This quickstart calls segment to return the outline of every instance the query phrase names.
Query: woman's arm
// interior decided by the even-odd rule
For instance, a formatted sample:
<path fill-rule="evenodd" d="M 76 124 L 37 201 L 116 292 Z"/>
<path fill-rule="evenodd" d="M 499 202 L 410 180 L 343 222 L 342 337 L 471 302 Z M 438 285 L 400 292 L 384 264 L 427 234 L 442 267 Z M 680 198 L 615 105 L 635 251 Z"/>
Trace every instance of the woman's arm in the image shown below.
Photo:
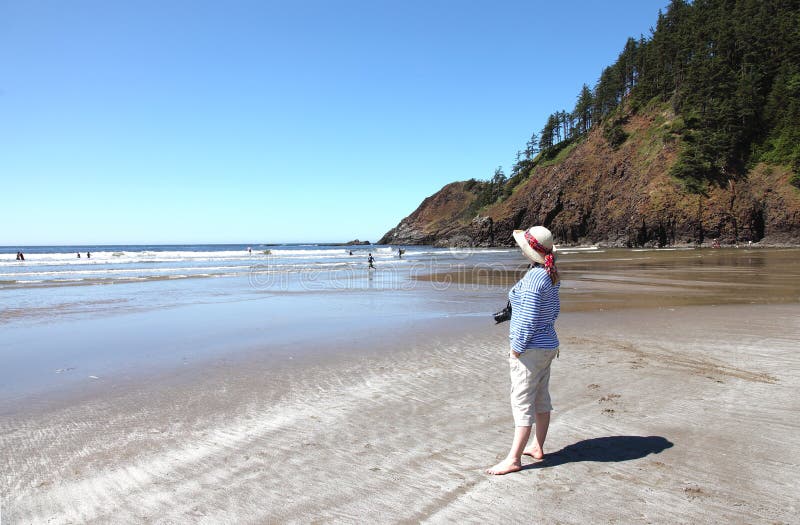
<path fill-rule="evenodd" d="M 541 301 L 538 291 L 524 290 L 520 292 L 519 308 L 514 307 L 513 311 L 515 329 L 510 339 L 512 351 L 518 355 L 524 353 L 529 342 L 533 338 L 535 323 L 541 308 Z"/>

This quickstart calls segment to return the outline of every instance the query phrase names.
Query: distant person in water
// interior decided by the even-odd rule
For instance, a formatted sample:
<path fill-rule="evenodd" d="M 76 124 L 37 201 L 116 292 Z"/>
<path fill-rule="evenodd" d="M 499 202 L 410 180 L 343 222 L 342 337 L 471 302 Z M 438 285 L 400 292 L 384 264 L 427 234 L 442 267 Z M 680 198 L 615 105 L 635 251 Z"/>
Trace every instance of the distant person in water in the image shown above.
<path fill-rule="evenodd" d="M 247 249 L 249 254 L 252 254 L 252 251 L 251 247 L 248 247 Z"/>
<path fill-rule="evenodd" d="M 369 253 L 368 258 L 368 264 L 369 264 L 368 268 L 371 269 L 375 269 L 374 264 L 374 259 L 371 253 Z"/>
<path fill-rule="evenodd" d="M 25 259 L 23 254 L 21 251 L 17 253 L 17 260 L 22 261 L 26 260 Z"/>
<path fill-rule="evenodd" d="M 401 248 L 398 248 L 398 257 L 401 258 L 404 252 L 405 251 Z"/>
<path fill-rule="evenodd" d="M 352 250 L 350 250 L 349 253 L 350 256 L 354 255 L 353 254 Z"/>
<path fill-rule="evenodd" d="M 82 258 L 81 257 L 80 253 L 78 251 L 76 254 L 78 259 Z"/>
<path fill-rule="evenodd" d="M 86 252 L 88 253 L 86 255 L 87 259 L 91 258 L 91 256 L 90 252 Z"/>
<path fill-rule="evenodd" d="M 511 385 L 510 401 L 515 425 L 515 432 L 511 448 L 504 460 L 485 470 L 488 474 L 501 475 L 522 470 L 521 455 L 527 455 L 539 461 L 544 458 L 544 444 L 549 426 L 552 407 L 549 391 L 550 370 L 552 361 L 558 354 L 559 342 L 554 326 L 560 310 L 559 288 L 560 281 L 555 262 L 553 239 L 551 232 L 543 226 L 534 226 L 525 231 L 515 229 L 513 237 L 533 266 L 508 294 L 512 309 L 509 331 L 510 347 L 509 358 Z M 533 443 L 527 446 L 534 424 L 535 432 Z"/>

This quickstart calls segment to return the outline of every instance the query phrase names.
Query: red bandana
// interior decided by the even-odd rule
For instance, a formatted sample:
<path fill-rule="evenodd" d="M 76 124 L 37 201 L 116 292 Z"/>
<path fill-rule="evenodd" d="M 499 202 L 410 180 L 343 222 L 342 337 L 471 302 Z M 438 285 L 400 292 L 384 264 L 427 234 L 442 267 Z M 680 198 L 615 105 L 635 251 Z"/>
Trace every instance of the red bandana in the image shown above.
<path fill-rule="evenodd" d="M 527 231 L 525 231 L 525 238 L 532 249 L 544 256 L 544 265 L 545 269 L 549 275 L 557 275 L 557 269 L 556 269 L 554 256 L 552 250 L 549 250 L 536 240 L 537 239 Z"/>

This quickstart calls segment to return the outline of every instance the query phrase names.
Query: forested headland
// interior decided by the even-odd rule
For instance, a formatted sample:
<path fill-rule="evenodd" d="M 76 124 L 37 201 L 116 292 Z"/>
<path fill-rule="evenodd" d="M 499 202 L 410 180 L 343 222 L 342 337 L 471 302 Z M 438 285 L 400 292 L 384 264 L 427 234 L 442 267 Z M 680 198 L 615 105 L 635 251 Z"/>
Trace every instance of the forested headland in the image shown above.
<path fill-rule="evenodd" d="M 561 243 L 596 242 L 627 246 L 702 243 L 716 237 L 728 242 L 800 243 L 800 2 L 793 0 L 673 0 L 659 16 L 649 35 L 627 38 L 616 61 L 604 69 L 592 88 L 584 83 L 571 110 L 554 111 L 519 151 L 508 175 L 499 167 L 487 181 L 471 180 L 448 185 L 429 199 L 381 240 L 387 243 L 413 243 L 495 245 L 511 244 L 510 230 L 540 222 L 552 228 Z"/>

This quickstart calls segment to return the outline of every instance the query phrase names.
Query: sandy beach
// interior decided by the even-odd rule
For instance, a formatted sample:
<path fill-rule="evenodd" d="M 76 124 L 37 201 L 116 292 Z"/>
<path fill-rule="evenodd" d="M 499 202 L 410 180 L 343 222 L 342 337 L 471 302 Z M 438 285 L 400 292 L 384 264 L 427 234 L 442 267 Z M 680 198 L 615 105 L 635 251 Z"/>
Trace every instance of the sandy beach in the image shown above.
<path fill-rule="evenodd" d="M 0 187 L 4 193 L 0 246 L 0 525 L 388 525 L 400 524 L 517 525 L 800 525 L 800 0 L 631 0 L 614 2 L 196 1 L 0 0 Z"/>
<path fill-rule="evenodd" d="M 528 461 L 522 472 L 496 478 L 482 471 L 506 454 L 513 426 L 508 404 L 507 325 L 494 325 L 486 316 L 460 315 L 397 324 L 382 337 L 340 336 L 332 344 L 342 351 L 295 351 L 291 340 L 267 357 L 252 352 L 214 359 L 201 366 L 115 381 L 77 396 L 47 399 L 0 415 L 0 494 L 2 523 L 413 523 L 417 522 L 636 523 L 793 523 L 798 513 L 800 449 L 800 355 L 800 305 L 793 291 L 775 304 L 730 299 L 731 285 L 705 283 L 725 290 L 726 302 L 686 301 L 678 290 L 693 287 L 673 277 L 673 297 L 659 289 L 661 300 L 643 307 L 641 296 L 653 295 L 646 286 L 631 296 L 636 309 L 616 304 L 621 288 L 609 291 L 605 302 L 601 291 L 617 280 L 611 273 L 587 275 L 565 264 L 565 288 L 593 288 L 586 295 L 598 308 L 567 303 L 557 325 L 562 345 L 550 383 L 555 408 L 543 462 Z M 639 277 L 662 266 L 643 268 Z"/>

